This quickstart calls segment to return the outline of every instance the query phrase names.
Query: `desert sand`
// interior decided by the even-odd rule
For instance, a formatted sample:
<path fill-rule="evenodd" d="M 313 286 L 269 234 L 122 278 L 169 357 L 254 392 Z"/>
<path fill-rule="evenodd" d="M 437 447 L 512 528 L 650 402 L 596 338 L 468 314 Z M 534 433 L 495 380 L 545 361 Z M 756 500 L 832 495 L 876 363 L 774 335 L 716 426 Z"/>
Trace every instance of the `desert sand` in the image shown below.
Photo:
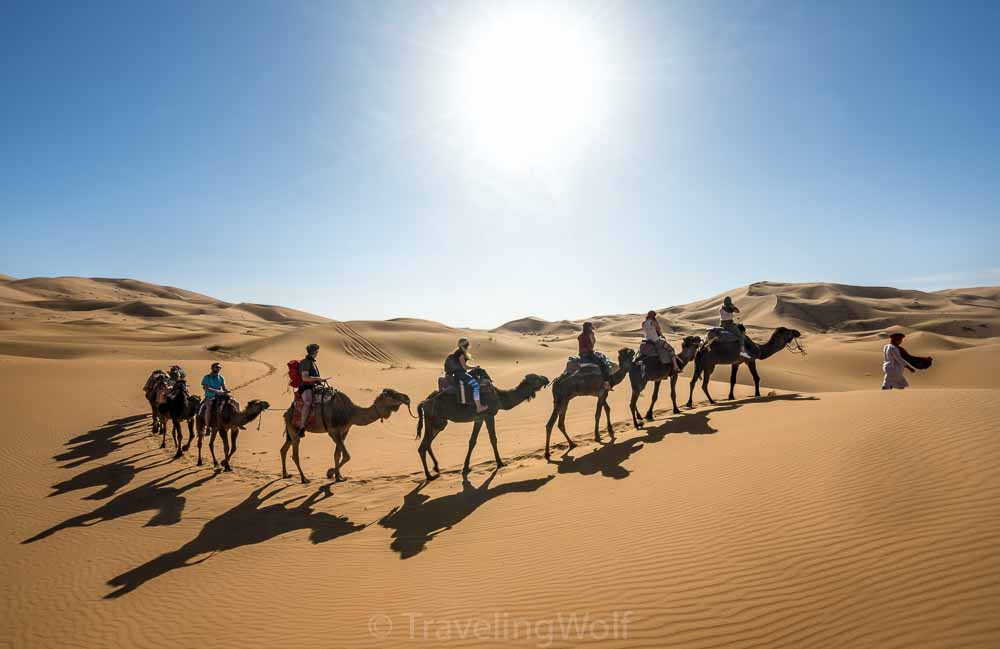
<path fill-rule="evenodd" d="M 632 428 L 625 382 L 611 394 L 615 441 L 593 442 L 593 397 L 574 400 L 566 422 L 579 447 L 543 460 L 544 425 L 551 408 L 551 392 L 498 417 L 499 448 L 508 465 L 497 472 L 483 435 L 467 483 L 460 474 L 471 425 L 451 423 L 434 443 L 444 474 L 425 485 L 416 449 L 415 422 L 403 409 L 384 422 L 350 431 L 346 483 L 328 481 L 333 445 L 325 435 L 309 434 L 301 445 L 308 485 L 280 477 L 281 413 L 291 399 L 284 365 L 312 341 L 322 345 L 319 365 L 355 402 L 367 406 L 384 386 L 408 393 L 415 405 L 434 388 L 442 361 L 460 335 L 473 338 L 473 353 L 503 388 L 532 371 L 556 378 L 574 349 L 578 322 L 520 318 L 490 331 L 472 331 L 421 320 L 339 322 L 277 306 L 226 303 L 198 293 L 131 280 L 66 278 L 17 279 L 0 277 L 0 383 L 4 396 L 3 451 L 0 645 L 19 647 L 236 647 L 521 646 L 700 647 L 987 647 L 1000 645 L 1000 384 L 1000 287 L 927 292 L 887 288 L 762 282 L 731 291 L 754 340 L 780 324 L 801 330 L 807 356 L 783 352 L 760 364 L 763 397 L 753 399 L 751 377 L 742 369 L 734 401 L 725 401 L 728 371 L 716 371 L 712 405 L 696 390 L 694 408 L 673 416 L 665 390 L 645 431 Z M 177 460 L 152 435 L 142 384 L 151 371 L 179 362 L 196 384 L 215 359 L 240 400 L 265 399 L 274 407 L 242 433 L 231 474 L 196 465 L 192 452 Z M 935 356 L 934 368 L 909 376 L 912 390 L 880 391 L 883 336 L 890 326 L 906 330 L 910 353 Z M 721 296 L 660 310 L 671 343 L 714 324 Z M 641 315 L 595 315 L 599 350 L 637 347 Z M 677 395 L 687 401 L 689 367 Z"/>

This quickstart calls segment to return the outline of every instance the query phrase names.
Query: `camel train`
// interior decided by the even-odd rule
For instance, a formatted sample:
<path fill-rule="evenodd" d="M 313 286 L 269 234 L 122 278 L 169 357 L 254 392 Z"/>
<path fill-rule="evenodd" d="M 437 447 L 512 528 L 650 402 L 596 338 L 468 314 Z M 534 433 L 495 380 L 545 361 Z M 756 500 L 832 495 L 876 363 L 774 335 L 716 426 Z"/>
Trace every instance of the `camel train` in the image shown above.
<path fill-rule="evenodd" d="M 629 410 L 636 430 L 653 419 L 661 381 L 669 380 L 673 414 L 680 414 L 675 387 L 682 370 L 693 361 L 689 397 L 684 407 L 693 408 L 693 395 L 697 381 L 711 404 L 715 402 L 708 390 L 710 377 L 718 364 L 731 366 L 729 397 L 732 401 L 739 367 L 746 364 L 753 378 L 755 397 L 760 397 L 758 363 L 785 349 L 804 354 L 798 330 L 778 326 L 761 345 L 747 337 L 743 325 L 734 324 L 730 315 L 738 310 L 728 298 L 720 311 L 720 327 L 709 330 L 704 340 L 699 336 L 684 337 L 678 354 L 664 339 L 655 312 L 650 311 L 643 325 L 644 338 L 638 350 L 619 348 L 616 364 L 594 350 L 596 336 L 589 322 L 578 337 L 580 356 L 570 358 L 563 372 L 552 383 L 543 375 L 528 373 L 513 389 L 499 389 L 485 370 L 472 364 L 469 339 L 463 338 L 445 363 L 445 372 L 439 379 L 437 388 L 418 404 L 414 417 L 408 395 L 386 387 L 368 407 L 358 406 L 343 392 L 330 387 L 317 368 L 319 345 L 308 345 L 306 358 L 288 363 L 294 402 L 283 412 L 284 440 L 280 450 L 282 478 L 288 478 L 287 457 L 289 449 L 302 484 L 309 482 L 300 464 L 300 444 L 306 433 L 324 433 L 333 441 L 333 465 L 325 476 L 338 482 L 345 480 L 341 470 L 351 459 L 346 443 L 350 428 L 384 421 L 404 406 L 417 423 L 418 453 L 426 481 L 434 480 L 442 473 L 431 445 L 450 422 L 473 424 L 462 474 L 469 474 L 471 457 L 481 431 L 485 424 L 497 468 L 504 466 L 498 447 L 496 417 L 500 412 L 510 410 L 536 397 L 540 391 L 552 385 L 553 407 L 545 428 L 544 458 L 550 459 L 552 427 L 558 426 L 570 450 L 576 446 L 566 430 L 565 419 L 570 402 L 578 396 L 597 397 L 594 421 L 594 441 L 601 443 L 600 425 L 603 412 L 611 442 L 616 439 L 608 400 L 609 392 L 628 378 L 631 391 Z M 166 448 L 166 427 L 171 426 L 176 459 L 189 449 L 197 429 L 198 466 L 202 464 L 202 437 L 209 435 L 209 449 L 214 466 L 230 472 L 239 432 L 270 408 L 266 401 L 250 400 L 245 408 L 233 397 L 221 375 L 221 365 L 213 363 L 212 373 L 204 378 L 205 399 L 190 393 L 181 367 L 153 371 L 143 389 L 151 408 L 153 434 L 162 435 L 161 448 Z M 640 414 L 638 399 L 649 382 L 655 384 L 646 414 Z M 220 462 L 214 452 L 215 437 L 222 439 L 223 455 Z M 181 423 L 187 422 L 189 437 L 182 445 Z"/>

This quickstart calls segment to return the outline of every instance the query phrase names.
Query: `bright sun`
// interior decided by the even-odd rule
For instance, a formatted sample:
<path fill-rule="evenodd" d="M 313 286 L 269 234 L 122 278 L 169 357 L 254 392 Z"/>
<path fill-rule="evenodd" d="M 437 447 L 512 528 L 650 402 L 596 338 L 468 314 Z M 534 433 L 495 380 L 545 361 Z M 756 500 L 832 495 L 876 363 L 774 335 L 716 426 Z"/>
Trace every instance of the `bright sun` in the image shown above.
<path fill-rule="evenodd" d="M 464 55 L 461 82 L 461 108 L 463 120 L 480 154 L 506 166 L 514 167 L 554 162 L 570 156 L 584 143 L 588 131 L 595 127 L 599 116 L 598 85 L 600 59 L 594 35 L 580 25 L 573 25 L 563 17 L 526 14 L 506 17 L 474 36 Z"/>

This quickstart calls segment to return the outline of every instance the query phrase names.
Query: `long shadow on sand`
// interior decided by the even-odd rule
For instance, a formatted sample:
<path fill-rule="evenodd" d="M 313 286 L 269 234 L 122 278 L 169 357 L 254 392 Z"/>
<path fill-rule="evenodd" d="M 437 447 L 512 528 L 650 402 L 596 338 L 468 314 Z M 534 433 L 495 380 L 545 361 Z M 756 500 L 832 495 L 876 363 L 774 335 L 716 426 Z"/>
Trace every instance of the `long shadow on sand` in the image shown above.
<path fill-rule="evenodd" d="M 558 465 L 558 473 L 578 473 L 584 475 L 600 474 L 613 479 L 622 479 L 630 476 L 630 471 L 623 466 L 624 462 L 648 443 L 656 443 L 663 440 L 668 434 L 681 433 L 696 435 L 714 434 L 719 431 L 710 424 L 710 416 L 722 412 L 734 410 L 744 406 L 775 401 L 802 401 L 819 400 L 815 397 L 803 397 L 797 394 L 784 394 L 714 405 L 707 409 L 673 415 L 656 426 L 644 428 L 644 435 L 604 444 L 577 458 L 571 456 L 569 451 L 558 460 L 549 460 L 550 463 Z"/>
<path fill-rule="evenodd" d="M 79 490 L 101 487 L 98 491 L 85 497 L 84 500 L 101 500 L 111 497 L 128 484 L 141 472 L 172 463 L 172 459 L 162 459 L 162 452 L 150 450 L 91 468 L 68 479 L 52 485 L 53 492 L 49 496 L 57 496 Z"/>
<path fill-rule="evenodd" d="M 391 548 L 399 554 L 401 559 L 411 558 L 423 551 L 428 543 L 440 533 L 453 528 L 485 503 L 503 495 L 532 492 L 547 484 L 555 476 L 505 483 L 495 487 L 490 486 L 497 473 L 495 468 L 490 476 L 477 488 L 467 480 L 463 480 L 463 488 L 460 492 L 433 499 L 419 492 L 427 483 L 422 483 L 404 497 L 404 502 L 379 520 L 379 525 L 393 530 Z"/>
<path fill-rule="evenodd" d="M 25 544 L 32 543 L 48 537 L 61 530 L 77 527 L 86 527 L 96 524 L 151 510 L 154 514 L 144 526 L 172 525 L 180 521 L 186 502 L 185 493 L 202 485 L 214 478 L 215 474 L 204 475 L 200 478 L 181 486 L 176 486 L 179 480 L 200 474 L 198 472 L 179 470 L 149 482 L 115 497 L 91 512 L 73 517 L 37 534 L 21 542 Z"/>
<path fill-rule="evenodd" d="M 56 461 L 67 462 L 62 468 L 73 468 L 92 460 L 102 458 L 119 449 L 139 441 L 142 435 L 142 431 L 136 427 L 130 430 L 130 426 L 146 419 L 149 415 L 135 415 L 113 420 L 100 427 L 71 439 L 66 444 L 68 450 L 53 457 Z"/>
<path fill-rule="evenodd" d="M 332 496 L 331 485 L 325 485 L 296 505 L 291 504 L 303 497 L 297 496 L 281 502 L 264 503 L 289 487 L 283 486 L 264 494 L 264 490 L 275 483 L 271 482 L 254 490 L 247 499 L 207 523 L 196 537 L 179 548 L 115 577 L 107 582 L 109 586 L 116 587 L 105 599 L 121 597 L 151 580 L 177 569 L 199 564 L 215 554 L 240 547 L 261 543 L 288 532 L 305 529 L 312 530 L 309 539 L 313 544 L 323 543 L 364 529 L 365 525 L 353 523 L 347 518 L 313 510 L 314 505 Z"/>

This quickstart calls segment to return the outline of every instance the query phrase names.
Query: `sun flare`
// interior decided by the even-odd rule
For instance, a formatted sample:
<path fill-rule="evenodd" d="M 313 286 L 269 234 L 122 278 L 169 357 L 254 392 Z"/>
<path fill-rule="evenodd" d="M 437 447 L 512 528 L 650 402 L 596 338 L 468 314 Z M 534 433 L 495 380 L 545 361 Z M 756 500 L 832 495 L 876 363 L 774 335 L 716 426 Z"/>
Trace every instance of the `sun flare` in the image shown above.
<path fill-rule="evenodd" d="M 474 36 L 464 57 L 460 98 L 462 117 L 480 153 L 502 164 L 517 166 L 566 157 L 583 142 L 587 131 L 595 126 L 599 112 L 598 74 L 601 62 L 597 51 L 598 41 L 590 31 L 561 17 L 527 14 L 503 18 Z"/>

